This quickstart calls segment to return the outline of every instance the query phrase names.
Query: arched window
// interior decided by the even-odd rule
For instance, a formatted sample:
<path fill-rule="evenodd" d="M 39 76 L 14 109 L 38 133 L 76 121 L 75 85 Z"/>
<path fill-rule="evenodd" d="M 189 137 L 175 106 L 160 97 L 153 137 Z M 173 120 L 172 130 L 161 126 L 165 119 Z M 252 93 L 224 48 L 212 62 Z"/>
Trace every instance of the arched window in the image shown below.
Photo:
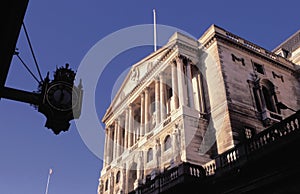
<path fill-rule="evenodd" d="M 259 112 L 266 110 L 277 113 L 281 113 L 277 110 L 276 105 L 277 101 L 277 97 L 275 93 L 275 87 L 272 82 L 271 82 L 268 80 L 263 80 L 259 82 L 261 83 L 256 83 L 254 89 L 253 88 L 255 103 L 256 101 L 256 107 Z"/>
<path fill-rule="evenodd" d="M 153 149 L 151 148 L 149 148 L 147 154 L 147 162 L 149 162 L 153 160 Z"/>
<path fill-rule="evenodd" d="M 264 98 L 266 109 L 270 110 L 268 111 L 276 112 L 274 101 L 272 93 L 273 93 L 272 89 L 265 87 L 267 86 L 262 86 L 262 93 Z"/>
<path fill-rule="evenodd" d="M 118 171 L 116 175 L 116 184 L 118 184 L 120 180 L 120 171 Z"/>
<path fill-rule="evenodd" d="M 171 139 L 170 135 L 167 135 L 164 141 L 164 151 L 165 151 L 171 148 Z"/>

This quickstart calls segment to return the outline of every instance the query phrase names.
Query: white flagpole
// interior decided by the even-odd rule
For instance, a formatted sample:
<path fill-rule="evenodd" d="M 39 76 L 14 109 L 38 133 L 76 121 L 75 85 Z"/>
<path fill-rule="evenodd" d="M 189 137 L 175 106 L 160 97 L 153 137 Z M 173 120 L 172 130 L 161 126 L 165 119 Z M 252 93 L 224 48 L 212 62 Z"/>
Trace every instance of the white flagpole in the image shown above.
<path fill-rule="evenodd" d="M 156 38 L 157 40 L 156 35 L 156 13 L 155 9 L 153 9 L 153 13 L 154 27 L 154 51 L 158 50 L 157 49 L 157 47 Z"/>
<path fill-rule="evenodd" d="M 52 175 L 52 170 L 50 167 L 49 172 L 47 182 L 45 194 L 48 194 L 48 189 L 51 173 Z"/>

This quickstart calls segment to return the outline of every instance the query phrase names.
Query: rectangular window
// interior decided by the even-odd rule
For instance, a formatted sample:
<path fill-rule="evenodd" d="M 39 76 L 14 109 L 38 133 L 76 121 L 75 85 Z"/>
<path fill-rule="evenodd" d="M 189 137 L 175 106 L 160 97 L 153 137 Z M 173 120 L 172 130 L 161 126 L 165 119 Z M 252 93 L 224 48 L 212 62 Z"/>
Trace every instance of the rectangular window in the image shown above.
<path fill-rule="evenodd" d="M 263 65 L 259 64 L 255 62 L 253 62 L 254 70 L 259 73 L 261 74 L 265 74 L 264 68 Z"/>

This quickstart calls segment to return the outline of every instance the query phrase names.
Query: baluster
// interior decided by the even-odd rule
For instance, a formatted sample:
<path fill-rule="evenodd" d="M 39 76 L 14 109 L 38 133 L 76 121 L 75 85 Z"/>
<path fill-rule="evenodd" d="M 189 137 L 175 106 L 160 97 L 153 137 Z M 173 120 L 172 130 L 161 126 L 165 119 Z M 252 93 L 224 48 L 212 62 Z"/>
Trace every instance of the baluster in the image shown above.
<path fill-rule="evenodd" d="M 299 129 L 299 121 L 297 117 L 294 121 L 295 125 L 295 129 Z"/>
<path fill-rule="evenodd" d="M 292 128 L 290 124 L 291 123 L 287 123 L 285 129 L 284 127 L 285 131 L 284 129 L 284 135 L 285 135 L 293 129 L 290 128 Z"/>

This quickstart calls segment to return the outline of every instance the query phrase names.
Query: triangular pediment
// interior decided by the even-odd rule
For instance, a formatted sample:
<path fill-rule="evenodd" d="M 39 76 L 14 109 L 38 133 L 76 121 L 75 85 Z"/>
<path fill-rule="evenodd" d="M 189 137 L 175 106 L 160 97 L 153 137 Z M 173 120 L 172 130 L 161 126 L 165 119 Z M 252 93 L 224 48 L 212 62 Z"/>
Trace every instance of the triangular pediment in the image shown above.
<path fill-rule="evenodd" d="M 133 65 L 130 69 L 128 73 L 118 91 L 111 105 L 113 107 L 118 104 L 122 102 L 127 95 L 135 88 L 137 87 L 147 74 L 147 73 L 151 71 L 155 65 L 156 64 L 161 61 L 161 57 L 165 55 L 165 53 L 167 53 L 169 49 L 162 49 L 150 55 Z"/>
<path fill-rule="evenodd" d="M 151 73 L 156 72 L 156 67 L 161 66 L 158 64 L 162 64 L 166 61 L 170 60 L 170 56 L 176 52 L 184 56 L 188 56 L 190 58 L 197 57 L 197 53 L 195 56 L 189 55 L 192 53 L 186 49 L 188 48 L 192 48 L 192 50 L 197 50 L 198 46 L 198 41 L 184 34 L 177 32 L 175 32 L 170 38 L 167 44 L 138 62 L 131 66 L 131 67 L 120 87 L 118 87 L 118 91 L 114 97 L 102 120 L 104 122 L 110 117 L 111 117 L 113 113 L 116 113 L 118 106 L 125 102 L 126 105 L 131 103 L 126 103 L 132 93 L 139 85 L 144 83 L 148 81 L 147 78 L 151 77 Z M 138 95 L 136 92 L 134 95 Z"/>

